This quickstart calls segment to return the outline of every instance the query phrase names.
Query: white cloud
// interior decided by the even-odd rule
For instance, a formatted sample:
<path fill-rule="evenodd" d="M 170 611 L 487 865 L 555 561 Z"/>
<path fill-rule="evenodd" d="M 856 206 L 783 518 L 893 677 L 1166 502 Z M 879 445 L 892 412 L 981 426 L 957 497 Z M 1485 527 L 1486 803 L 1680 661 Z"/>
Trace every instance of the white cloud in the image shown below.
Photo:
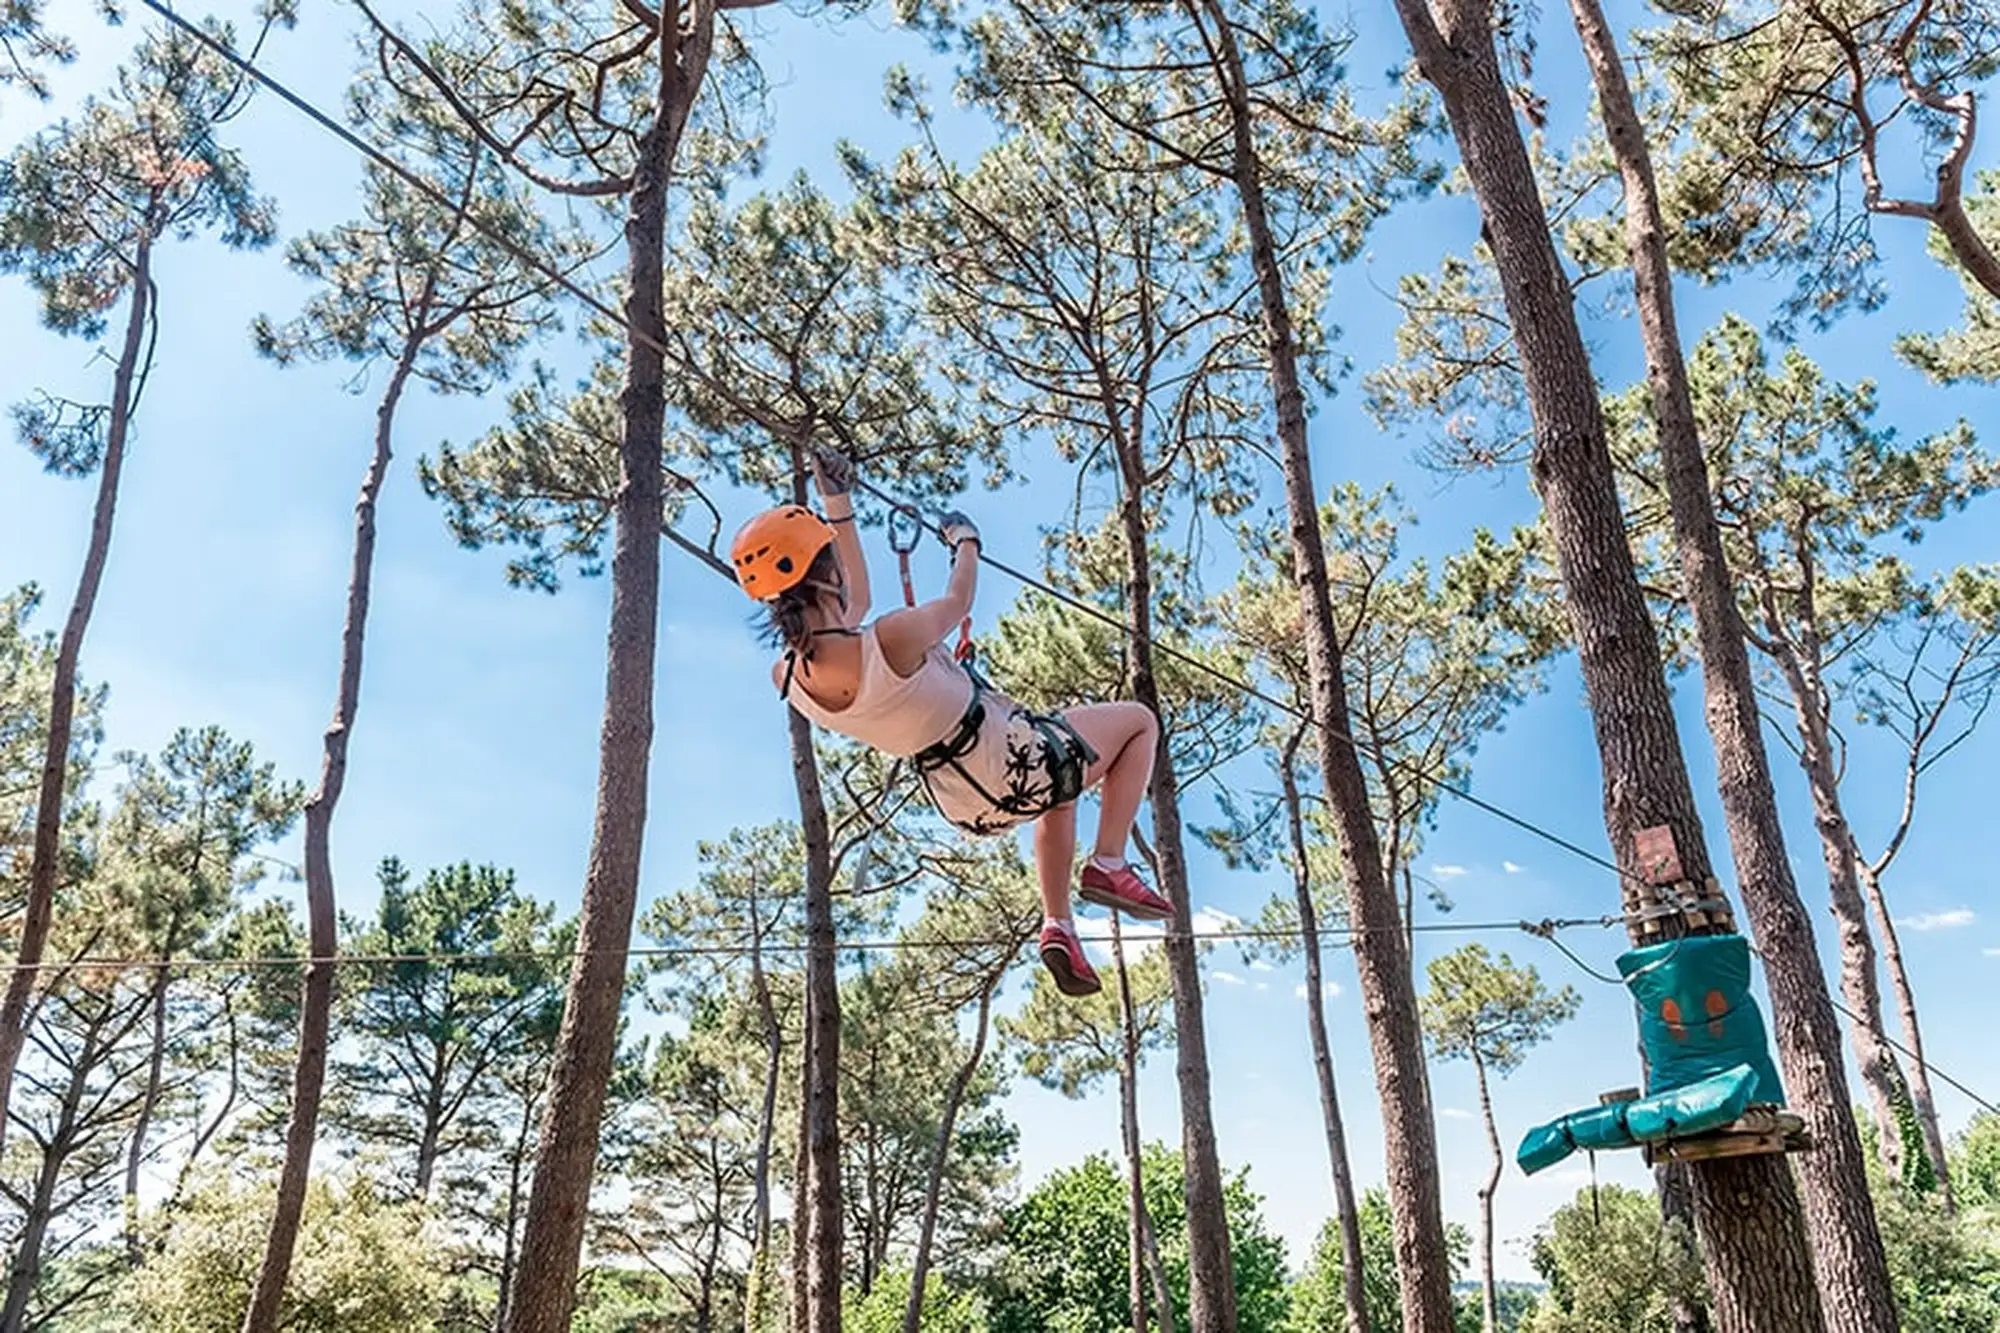
<path fill-rule="evenodd" d="M 1523 873 L 1525 867 L 1510 860 L 1503 860 L 1502 867 L 1505 872 L 1510 875 Z"/>
<path fill-rule="evenodd" d="M 1191 922 L 1194 932 L 1198 934 L 1226 933 L 1240 929 L 1243 925 L 1242 919 L 1214 908 L 1206 906 L 1195 911 L 1192 915 Z"/>
<path fill-rule="evenodd" d="M 1268 983 L 1262 982 L 1258 982 L 1254 984 L 1254 989 L 1258 991 L 1268 991 L 1269 987 Z"/>
<path fill-rule="evenodd" d="M 1260 958 L 1251 960 L 1248 965 L 1252 971 L 1270 971 L 1275 970 L 1275 965 L 1266 960 Z"/>
<path fill-rule="evenodd" d="M 1128 962 L 1135 962 L 1161 943 L 1164 933 L 1165 923 L 1124 920 L 1120 924 L 1124 949 Z M 1106 920 L 1079 921 L 1079 931 L 1085 938 L 1086 953 L 1098 965 L 1109 965 L 1113 957 L 1109 940 L 1110 926 Z"/>
<path fill-rule="evenodd" d="M 1983 950 L 1983 954 L 1988 957 L 2000 958 L 2000 947 L 1994 948 L 1987 948 Z"/>
<path fill-rule="evenodd" d="M 1472 1111 L 1454 1107 L 1444 1107 L 1440 1109 L 1440 1113 L 1444 1118 L 1467 1120 L 1474 1119 Z"/>
<path fill-rule="evenodd" d="M 1454 879 L 1465 875 L 1469 872 L 1465 866 L 1452 864 L 1434 864 L 1431 868 L 1434 875 L 1441 879 Z"/>
<path fill-rule="evenodd" d="M 1240 986 L 1246 984 L 1244 978 L 1223 970 L 1214 970 L 1210 974 L 1216 981 L 1228 984 Z"/>
<path fill-rule="evenodd" d="M 1322 997 L 1326 999 L 1332 999 L 1342 994 L 1342 988 L 1337 981 L 1329 980 L 1322 980 Z M 1301 983 L 1294 987 L 1294 997 L 1303 1000 L 1307 995 L 1307 990 L 1305 984 Z"/>
<path fill-rule="evenodd" d="M 1959 908 L 1940 912 L 1927 913 L 1900 919 L 1898 924 L 1910 930 L 1921 932 L 1962 928 L 1973 924 L 1976 919 L 1975 913 L 1970 908 Z"/>

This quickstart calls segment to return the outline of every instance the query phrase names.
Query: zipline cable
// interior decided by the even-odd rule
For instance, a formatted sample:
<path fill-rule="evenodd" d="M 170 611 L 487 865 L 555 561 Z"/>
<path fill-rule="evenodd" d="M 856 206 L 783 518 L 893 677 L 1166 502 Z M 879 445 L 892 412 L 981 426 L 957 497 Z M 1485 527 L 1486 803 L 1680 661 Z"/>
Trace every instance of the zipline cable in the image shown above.
<path fill-rule="evenodd" d="M 661 356 L 673 358 L 671 350 L 547 261 L 492 224 L 463 209 L 424 178 L 340 124 L 280 81 L 158 0 L 140 0 L 148 8 L 253 79 L 371 161 L 389 171 L 458 218 L 475 227 L 513 257 Z M 1371 754 L 1384 764 L 1408 771 L 1458 800 L 1615 875 L 1650 888 L 1651 882 L 1600 854 L 1439 777 L 1412 760 L 1384 754 L 1327 723 L 1316 723 L 1308 711 L 1169 645 L 1155 643 L 1156 652 L 1203 673 L 1298 720 L 1323 727 L 1355 750 Z M 1129 636 L 1131 627 L 1107 613 L 979 550 L 979 562 Z M 916 515 L 914 508 L 857 476 L 856 486 L 896 509 Z M 1925 1059 L 1924 1066 L 1988 1110 L 1997 1109 Z M 1836 1000 L 1832 1005 L 1854 1021 L 1856 1017 Z M 848 948 L 895 943 L 878 941 L 842 946 Z M 82 964 L 36 965 L 37 970 Z M 927 529 L 937 532 L 936 526 L 917 516 Z M 10 964 L 0 970 L 20 970 L 21 964 Z M 1505 928 L 1528 928 L 1528 923 L 1515 923 Z M 1892 1041 L 1907 1057 L 1917 1057 Z M 305 960 L 283 960 L 290 966 Z M 1420 924 L 1402 928 L 1424 930 Z"/>
<path fill-rule="evenodd" d="M 434 202 L 475 228 L 512 256 L 660 355 L 672 359 L 673 351 L 541 257 L 491 222 L 464 210 L 430 182 L 333 119 L 271 75 L 173 10 L 165 0 L 140 0 L 146 6 L 277 95 L 371 161 L 390 171 Z M 1465 803 L 1600 868 L 1651 888 L 1650 882 L 1584 846 L 1479 797 L 1410 760 L 1366 746 L 1350 734 L 1326 724 L 1329 731 L 1352 748 L 1412 774 Z M 1153 644 L 1154 651 L 1205 674 L 1300 721 L 1315 724 L 1309 712 L 1246 681 L 1166 644 Z M 1076 611 L 1086 614 L 1130 637 L 1131 627 L 1100 609 L 980 550 L 976 554 L 980 562 Z M 910 505 L 857 476 L 854 485 L 897 511 L 905 512 L 934 534 L 941 531 Z"/>
<path fill-rule="evenodd" d="M 634 958 L 739 957 L 757 953 L 801 953 L 809 947 L 805 942 L 762 942 L 755 944 L 710 943 L 632 947 L 624 950 L 536 949 L 474 952 L 344 953 L 316 959 L 290 955 L 173 958 L 91 957 L 31 964 L 0 964 L 0 973 L 20 972 L 157 971 L 245 971 L 302 967 L 311 962 L 339 967 L 426 965 L 467 968 L 514 962 L 572 960 L 587 956 L 621 953 Z M 1617 915 L 1540 921 L 1426 922 L 1408 928 L 1420 933 L 1491 933 L 1519 930 L 1533 934 L 1585 927 L 1608 928 L 1619 923 Z M 844 941 L 838 947 L 842 951 L 885 952 L 960 951 L 1026 943 L 1007 936 L 932 939 L 899 937 Z M 1299 927 L 1243 927 L 1136 935 L 1127 927 L 1127 940 L 1158 941 L 1186 939 L 1197 942 L 1256 941 L 1289 941 L 1303 938 Z M 1366 932 L 1359 926 L 1321 926 L 1321 936 L 1351 937 Z M 1110 944 L 1111 934 L 1080 934 L 1082 942 Z"/>

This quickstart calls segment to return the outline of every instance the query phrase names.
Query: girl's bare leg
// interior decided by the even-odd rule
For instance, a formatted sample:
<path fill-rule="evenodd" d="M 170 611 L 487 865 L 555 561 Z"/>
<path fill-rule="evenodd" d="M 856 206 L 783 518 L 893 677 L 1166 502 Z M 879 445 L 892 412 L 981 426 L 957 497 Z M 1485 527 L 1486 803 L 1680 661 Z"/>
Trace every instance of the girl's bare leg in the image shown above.
<path fill-rule="evenodd" d="M 1149 785 L 1158 746 L 1158 722 L 1151 710 L 1135 701 L 1081 706 L 1066 711 L 1062 716 L 1100 756 L 1085 774 L 1086 789 L 1102 783 L 1100 817 L 1094 849 L 1095 855 L 1112 861 L 1122 860 L 1139 809 Z M 1065 903 L 1068 895 L 1068 873 L 1074 857 L 1074 808 L 1069 808 L 1069 850 L 1061 862 Z M 1045 904 L 1051 870 L 1042 868 Z M 1037 849 L 1039 862 L 1042 835 L 1038 824 Z"/>
<path fill-rule="evenodd" d="M 1033 847 L 1044 917 L 1060 921 L 1072 918 L 1071 880 L 1076 844 L 1076 805 L 1072 802 L 1050 811 L 1034 823 Z"/>

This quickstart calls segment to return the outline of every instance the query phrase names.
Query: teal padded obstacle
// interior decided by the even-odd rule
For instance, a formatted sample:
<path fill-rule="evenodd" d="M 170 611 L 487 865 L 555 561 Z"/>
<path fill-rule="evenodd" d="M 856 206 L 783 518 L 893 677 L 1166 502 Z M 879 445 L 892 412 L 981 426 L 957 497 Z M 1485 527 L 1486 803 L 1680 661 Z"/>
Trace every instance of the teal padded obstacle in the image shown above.
<path fill-rule="evenodd" d="M 1566 1158 L 1576 1150 L 1618 1149 L 1706 1132 L 1739 1120 L 1752 1102 L 1758 1075 L 1747 1065 L 1741 1065 L 1686 1087 L 1574 1112 L 1528 1132 L 1517 1151 L 1517 1160 L 1524 1172 L 1531 1175 Z"/>
<path fill-rule="evenodd" d="M 1757 1077 L 1751 1101 L 1782 1105 L 1784 1092 L 1771 1060 L 1765 1024 L 1750 989 L 1749 947 L 1744 936 L 1730 934 L 1682 939 L 1631 950 L 1617 959 L 1617 966 L 1635 1000 L 1647 1065 L 1648 1094 L 1686 1087 L 1738 1065 L 1747 1065 Z"/>
<path fill-rule="evenodd" d="M 1748 941 L 1738 934 L 1681 939 L 1631 950 L 1616 960 L 1619 970 L 1634 998 L 1647 1065 L 1647 1094 L 1633 1101 L 1586 1108 L 1532 1130 L 1521 1142 L 1516 1160 L 1529 1175 L 1559 1161 L 1578 1149 L 1621 1148 L 1703 1133 L 1737 1121 L 1751 1104 L 1783 1104 L 1783 1089 L 1771 1058 L 1764 1020 L 1751 992 Z"/>

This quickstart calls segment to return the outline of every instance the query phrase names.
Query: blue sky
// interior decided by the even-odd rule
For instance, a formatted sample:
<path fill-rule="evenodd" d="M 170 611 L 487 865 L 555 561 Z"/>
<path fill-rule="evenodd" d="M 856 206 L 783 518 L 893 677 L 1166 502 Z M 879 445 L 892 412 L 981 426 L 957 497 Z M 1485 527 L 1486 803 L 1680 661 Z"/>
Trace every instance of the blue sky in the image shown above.
<path fill-rule="evenodd" d="M 109 569 L 84 656 L 87 677 L 111 684 L 108 750 L 158 748 L 177 726 L 219 723 L 300 780 L 312 779 L 332 695 L 355 491 L 370 439 L 375 388 L 340 366 L 280 370 L 254 357 L 245 332 L 255 314 L 289 315 L 307 292 L 273 251 L 237 256 L 200 242 L 162 253 L 160 361 L 136 426 Z M 418 866 L 470 858 L 515 867 L 524 886 L 573 910 L 589 845 L 608 588 L 574 580 L 555 598 L 506 590 L 500 554 L 459 551 L 413 480 L 412 459 L 494 421 L 501 403 L 414 397 L 401 414 L 398 465 L 383 500 L 366 687 L 334 840 L 336 876 L 349 911 L 372 904 L 374 862 L 391 852 Z M 783 713 L 771 698 L 741 596 L 692 562 L 666 552 L 652 801 L 642 893 L 650 898 L 685 881 L 697 840 L 792 813 Z M 1296 969 L 1259 970 L 1223 948 L 1210 956 L 1207 1006 L 1218 1134 L 1226 1162 L 1246 1167 L 1298 1263 L 1330 1205 Z M 2000 759 L 2000 735 L 1989 728 L 1938 770 L 1892 885 L 1936 1063 L 1993 1096 L 1972 996 L 2000 976 L 1978 776 Z M 931 58 L 881 12 L 838 23 L 776 9 L 754 21 L 773 87 L 771 181 L 803 168 L 831 182 L 836 137 L 887 153 L 904 139 L 881 105 L 880 77 L 890 64 Z M 1883 419 L 1912 434 L 1993 418 L 1992 389 L 1935 390 L 1893 360 L 1893 334 L 1956 319 L 1959 288 L 1923 254 L 1920 229 L 1895 219 L 1876 226 L 1895 296 L 1882 315 L 1851 319 L 1806 346 L 1837 377 L 1879 377 Z M 1420 868 L 1454 897 L 1461 922 L 1583 916 L 1615 910 L 1616 886 L 1605 872 L 1477 811 L 1446 804 Z M 1482 745 L 1473 782 L 1480 794 L 1587 847 L 1602 847 L 1596 755 L 1572 666 Z M 1352 381 L 1312 421 L 1319 484 L 1395 481 L 1422 519 L 1407 543 L 1413 553 L 1450 551 L 1478 525 L 1505 526 L 1533 512 L 1521 477 L 1446 481 L 1409 461 L 1416 440 L 1384 435 L 1366 418 Z M 1584 992 L 1583 1014 L 1496 1093 L 1504 1138 L 1638 1077 L 1623 992 L 1592 980 L 1541 942 L 1507 931 L 1485 942 Z M 40 582 L 50 628 L 68 604 L 87 530 L 91 486 L 47 476 L 12 442 L 0 449 L 0 585 Z M 1402 212 L 1332 294 L 1348 353 L 1363 371 L 1393 354 L 1395 277 L 1469 245 L 1479 225 L 1470 200 L 1445 197 Z M 340 221 L 355 206 L 359 162 L 278 100 L 261 98 L 234 128 L 262 189 L 278 197 L 284 236 Z M 23 283 L 0 281 L 0 399 L 14 403 L 36 389 L 97 395 L 108 376 L 96 348 L 42 331 Z M 1107 1093 L 1076 1103 L 1028 1086 L 1012 1094 L 1025 1180 L 1116 1144 L 1117 1106 Z M 1333 954 L 1329 1006 L 1356 1169 L 1363 1183 L 1380 1181 L 1380 1138 L 1364 1031 L 1346 954 Z M 998 557 L 1026 564 L 1070 491 L 1062 465 L 1031 449 L 1022 492 L 966 498 Z M 78 2 L 53 6 L 84 54 L 57 78 L 54 108 L 0 99 L 0 141 L 10 145 L 104 82 L 139 26 L 107 30 Z M 316 3 L 268 48 L 267 67 L 323 106 L 339 105 L 351 11 Z M 1450 1065 L 1433 1070 L 1448 1213 L 1470 1224 L 1485 1154 L 1468 1073 Z M 1572 1162 L 1531 1180 L 1510 1170 L 1498 1200 L 1503 1274 L 1527 1276 L 1524 1237 L 1589 1178 Z M 1795 863 L 1823 948 L 1832 944 L 1816 844 L 1798 775 L 1774 746 Z M 1560 130 L 1580 124 L 1590 100 L 1571 36 L 1550 25 L 1538 73 Z M 1856 750 L 1850 809 L 1866 843 L 1876 841 L 1894 807 L 1893 755 L 1862 740 Z M 1230 872 L 1197 854 L 1195 906 L 1251 918 L 1282 879 Z M 1765 314 L 1778 286 L 1742 279 L 1722 289 L 1683 288 L 1681 326 L 1693 337 L 1729 308 Z M 1727 865 L 1697 687 L 1681 682 L 1683 732 L 1718 861 Z M 1350 67 L 1364 98 L 1383 95 L 1402 37 L 1374 5 Z M 1938 564 L 1994 558 L 1984 508 L 1942 528 L 1919 554 Z M 1587 330 L 1602 378 L 1622 386 L 1641 372 L 1632 325 L 1598 319 Z M 1141 1087 L 1147 1134 L 1177 1139 L 1172 1059 L 1156 1058 Z M 1622 937 L 1585 931 L 1569 942 L 1605 973 Z M 1599 1158 L 1600 1180 L 1642 1180 L 1631 1154 Z M 989 570 L 980 615 L 987 621 L 1014 593 Z M 1472 936 L 1420 936 L 1419 962 Z M 215 0 L 212 11 L 247 27 L 249 0 Z M 1962 1125 L 1971 1103 L 1940 1088 L 1948 1125 Z"/>

